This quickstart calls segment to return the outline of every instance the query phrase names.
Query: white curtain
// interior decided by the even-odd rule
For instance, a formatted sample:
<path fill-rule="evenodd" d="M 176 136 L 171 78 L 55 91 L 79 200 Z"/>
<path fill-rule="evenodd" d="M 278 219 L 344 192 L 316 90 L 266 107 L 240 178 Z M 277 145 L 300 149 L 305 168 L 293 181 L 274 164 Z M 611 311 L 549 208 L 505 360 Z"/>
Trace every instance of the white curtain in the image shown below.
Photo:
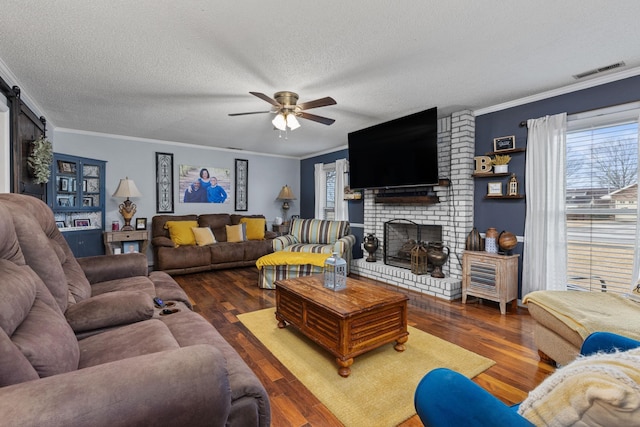
<path fill-rule="evenodd" d="M 347 184 L 346 176 L 348 171 L 348 161 L 345 159 L 340 159 L 335 162 L 336 168 L 335 210 L 335 219 L 349 221 L 348 205 L 348 201 L 344 199 L 344 189 Z"/>
<path fill-rule="evenodd" d="M 323 167 L 323 163 L 314 164 L 314 173 L 315 195 L 315 203 L 314 218 L 319 219 L 323 219 L 324 215 L 323 208 L 326 197 L 326 178 Z"/>
<path fill-rule="evenodd" d="M 566 250 L 565 193 L 566 184 L 565 171 L 567 113 L 557 115 L 527 120 L 528 130 L 525 179 L 526 209 L 523 260 L 522 292 L 523 296 L 535 290 L 566 290 L 566 270 L 567 254 Z"/>
<path fill-rule="evenodd" d="M 636 239 L 636 246 L 634 260 L 632 279 L 631 286 L 630 285 L 631 290 L 637 289 L 640 290 L 639 284 L 640 280 L 640 251 L 638 247 L 640 244 L 640 190 L 640 186 L 636 185 L 638 186 L 637 195 Z M 638 152 L 640 158 L 640 117 L 638 120 Z"/>

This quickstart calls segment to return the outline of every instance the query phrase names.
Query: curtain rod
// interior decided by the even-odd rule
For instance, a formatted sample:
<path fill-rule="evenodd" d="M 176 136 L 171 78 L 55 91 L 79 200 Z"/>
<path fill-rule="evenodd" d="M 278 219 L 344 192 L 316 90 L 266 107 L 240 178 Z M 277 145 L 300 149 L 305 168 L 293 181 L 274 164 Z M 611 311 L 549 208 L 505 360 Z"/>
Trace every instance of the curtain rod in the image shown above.
<path fill-rule="evenodd" d="M 637 101 L 629 101 L 631 102 L 626 102 L 614 104 L 602 107 L 593 108 L 569 113 L 570 112 L 567 112 L 567 116 L 571 115 L 580 114 L 591 111 L 598 110 L 606 108 L 610 108 L 627 104 L 633 104 L 639 102 Z M 527 120 L 519 122 L 519 127 L 527 127 Z"/>

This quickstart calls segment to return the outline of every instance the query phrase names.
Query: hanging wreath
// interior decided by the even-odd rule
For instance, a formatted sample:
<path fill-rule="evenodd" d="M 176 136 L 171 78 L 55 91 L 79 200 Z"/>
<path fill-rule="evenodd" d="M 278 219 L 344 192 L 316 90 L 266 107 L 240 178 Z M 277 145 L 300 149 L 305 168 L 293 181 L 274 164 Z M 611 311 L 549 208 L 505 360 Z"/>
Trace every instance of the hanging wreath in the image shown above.
<path fill-rule="evenodd" d="M 27 164 L 37 184 L 47 183 L 49 180 L 51 172 L 51 166 L 53 158 L 53 154 L 52 143 L 43 136 L 32 142 L 31 153 L 27 160 Z"/>

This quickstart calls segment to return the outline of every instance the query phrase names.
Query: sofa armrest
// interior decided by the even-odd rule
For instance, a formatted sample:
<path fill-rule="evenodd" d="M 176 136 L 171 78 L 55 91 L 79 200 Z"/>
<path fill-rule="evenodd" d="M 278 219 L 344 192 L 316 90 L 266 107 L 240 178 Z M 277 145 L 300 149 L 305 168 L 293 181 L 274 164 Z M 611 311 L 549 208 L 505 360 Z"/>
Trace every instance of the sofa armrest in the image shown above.
<path fill-rule="evenodd" d="M 91 284 L 112 280 L 138 276 L 148 276 L 148 262 L 145 254 L 138 253 L 128 254 L 97 256 L 78 258 L 77 260 L 85 274 Z"/>
<path fill-rule="evenodd" d="M 517 408 L 508 406 L 466 377 L 454 371 L 444 368 L 437 368 L 425 375 L 418 385 L 414 397 L 414 403 L 417 413 L 425 426 L 484 426 L 488 427 L 499 426 L 534 426 L 530 422 L 517 413 Z"/>
<path fill-rule="evenodd" d="M 287 234 L 288 235 L 279 236 L 273 239 L 272 244 L 274 252 L 284 250 L 288 246 L 298 243 L 298 241 L 293 235 Z"/>
<path fill-rule="evenodd" d="M 116 291 L 98 295 L 69 306 L 65 314 L 66 319 L 76 334 L 82 332 L 98 329 L 128 324 L 152 318 L 154 314 L 154 304 L 148 293 L 137 291 Z"/>
<path fill-rule="evenodd" d="M 340 238 L 334 243 L 333 248 L 334 251 L 340 254 L 348 254 L 351 259 L 350 252 L 352 249 L 356 242 L 356 237 L 353 235 L 347 235 Z"/>
<path fill-rule="evenodd" d="M 170 238 L 162 236 L 158 236 L 160 237 L 154 237 L 151 242 L 153 246 L 160 247 L 168 247 L 175 248 L 176 246 L 175 244 Z"/>
<path fill-rule="evenodd" d="M 272 231 L 266 230 L 265 233 L 265 239 L 273 239 L 277 237 L 278 237 L 278 235 L 277 233 Z"/>
<path fill-rule="evenodd" d="M 0 389 L 0 410 L 3 424 L 26 426 L 103 426 L 107 427 L 139 425 L 186 426 L 224 426 L 230 413 L 231 399 L 225 359 L 217 349 L 208 345 L 193 346 L 135 357 L 6 387 Z"/>

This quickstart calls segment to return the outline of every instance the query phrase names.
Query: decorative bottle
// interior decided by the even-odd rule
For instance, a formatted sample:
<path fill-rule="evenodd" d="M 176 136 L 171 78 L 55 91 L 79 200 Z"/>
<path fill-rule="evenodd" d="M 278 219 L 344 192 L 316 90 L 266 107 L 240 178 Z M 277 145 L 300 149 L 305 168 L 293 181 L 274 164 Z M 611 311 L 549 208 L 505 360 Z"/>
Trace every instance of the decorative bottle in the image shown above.
<path fill-rule="evenodd" d="M 346 261 L 339 256 L 337 252 L 333 252 L 331 256 L 325 261 L 324 268 L 324 287 L 334 291 L 338 291 L 346 288 L 347 266 Z"/>

